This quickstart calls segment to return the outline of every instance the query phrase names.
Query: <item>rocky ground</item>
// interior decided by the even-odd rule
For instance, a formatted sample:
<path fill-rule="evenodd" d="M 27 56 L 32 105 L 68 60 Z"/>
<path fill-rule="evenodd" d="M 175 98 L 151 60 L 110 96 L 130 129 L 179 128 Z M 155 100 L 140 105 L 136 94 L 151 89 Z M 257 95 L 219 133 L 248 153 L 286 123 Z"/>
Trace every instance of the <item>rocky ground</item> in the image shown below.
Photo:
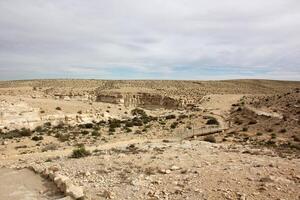
<path fill-rule="evenodd" d="M 73 80 L 65 81 L 44 80 L 46 81 L 21 81 L 0 83 L 1 114 L 0 119 L 0 166 L 3 170 L 28 168 L 51 182 L 69 198 L 82 199 L 195 199 L 276 199 L 281 200 L 300 199 L 299 120 L 299 82 L 261 81 L 244 80 L 207 82 L 195 81 L 80 81 Z M 39 191 L 43 198 L 50 199 L 63 198 L 50 193 Z M 39 196 L 31 199 L 41 199 Z M 128 106 L 125 102 L 133 103 Z M 145 97 L 151 99 L 146 102 Z M 62 86 L 57 88 L 54 84 Z"/>

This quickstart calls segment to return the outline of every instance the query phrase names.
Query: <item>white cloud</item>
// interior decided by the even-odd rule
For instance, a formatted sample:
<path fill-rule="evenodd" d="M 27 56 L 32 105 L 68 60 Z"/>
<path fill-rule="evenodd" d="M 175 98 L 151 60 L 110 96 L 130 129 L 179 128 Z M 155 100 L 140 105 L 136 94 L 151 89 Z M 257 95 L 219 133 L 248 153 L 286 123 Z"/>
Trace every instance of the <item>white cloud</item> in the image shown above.
<path fill-rule="evenodd" d="M 80 72 L 88 78 L 89 74 L 109 74 L 110 78 L 119 77 L 119 74 L 109 73 L 113 69 L 133 70 L 139 73 L 157 73 L 162 79 L 169 76 L 180 77 L 177 67 L 192 71 L 191 77 L 203 77 L 196 70 L 208 69 L 225 71 L 224 78 L 231 77 L 232 69 L 236 70 L 234 76 L 243 77 L 237 70 L 253 72 L 250 78 L 265 75 L 269 78 L 294 79 L 300 79 L 300 0 L 228 0 L 224 1 L 216 0 L 154 0 L 150 1 L 142 0 L 91 0 L 87 1 L 77 0 L 53 0 L 49 1 L 37 0 L 1 0 L 0 7 L 0 79 L 9 78 L 22 79 L 22 71 L 30 73 L 32 78 L 37 78 L 40 72 L 54 74 L 53 76 L 64 76 L 66 71 L 73 72 L 76 77 Z M 188 72 L 184 78 L 189 79 Z M 226 68 L 228 72 L 226 77 Z"/>

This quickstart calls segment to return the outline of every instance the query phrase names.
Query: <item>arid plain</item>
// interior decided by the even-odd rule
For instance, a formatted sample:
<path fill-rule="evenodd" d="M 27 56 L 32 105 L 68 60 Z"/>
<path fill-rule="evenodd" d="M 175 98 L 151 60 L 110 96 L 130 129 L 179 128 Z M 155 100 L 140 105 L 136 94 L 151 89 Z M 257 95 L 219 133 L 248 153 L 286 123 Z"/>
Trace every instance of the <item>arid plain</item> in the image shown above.
<path fill-rule="evenodd" d="M 292 81 L 248 80 L 206 81 L 180 81 L 138 80 L 134 81 L 110 80 L 30 80 L 26 81 L 0 81 L 0 184 L 9 179 L 5 174 L 10 174 L 10 187 L 0 189 L 0 199 L 95 199 L 140 200 L 222 199 L 257 200 L 274 199 L 283 200 L 300 199 L 300 82 Z M 18 193 L 20 180 L 26 178 L 28 187 Z M 16 190 L 16 193 L 7 194 L 8 190 Z"/>

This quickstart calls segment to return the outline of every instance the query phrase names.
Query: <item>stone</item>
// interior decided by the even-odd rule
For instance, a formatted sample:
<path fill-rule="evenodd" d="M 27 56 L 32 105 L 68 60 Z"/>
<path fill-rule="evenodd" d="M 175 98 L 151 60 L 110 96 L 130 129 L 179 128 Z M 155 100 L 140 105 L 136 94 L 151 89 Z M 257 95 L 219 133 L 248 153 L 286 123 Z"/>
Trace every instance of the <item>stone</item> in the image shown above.
<path fill-rule="evenodd" d="M 99 195 L 107 199 L 113 199 L 114 198 L 114 194 L 110 191 L 106 190 L 104 190 L 102 194 Z"/>
<path fill-rule="evenodd" d="M 70 186 L 67 188 L 65 193 L 70 196 L 74 198 L 75 199 L 82 199 L 84 197 L 84 193 L 82 188 L 78 186 L 70 185 L 72 186 Z"/>
<path fill-rule="evenodd" d="M 50 171 L 56 172 L 60 170 L 60 167 L 55 165 L 51 166 L 47 169 Z"/>
<path fill-rule="evenodd" d="M 69 196 L 64 197 L 57 200 L 73 200 L 73 198 Z"/>
<path fill-rule="evenodd" d="M 175 171 L 175 170 L 179 170 L 181 168 L 179 167 L 174 165 L 172 166 L 171 166 L 170 170 Z"/>

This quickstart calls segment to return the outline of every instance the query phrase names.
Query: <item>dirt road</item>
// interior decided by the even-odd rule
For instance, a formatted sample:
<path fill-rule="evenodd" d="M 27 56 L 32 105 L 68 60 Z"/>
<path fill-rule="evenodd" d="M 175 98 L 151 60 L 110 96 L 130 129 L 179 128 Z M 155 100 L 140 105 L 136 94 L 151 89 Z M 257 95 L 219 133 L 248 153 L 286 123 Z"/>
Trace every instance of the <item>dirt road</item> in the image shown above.
<path fill-rule="evenodd" d="M 59 194 L 54 185 L 54 184 L 44 180 L 39 176 L 35 174 L 31 171 L 27 169 L 17 170 L 8 169 L 2 168 L 0 171 L 0 200 L 50 200 L 59 198 L 64 196 Z"/>

